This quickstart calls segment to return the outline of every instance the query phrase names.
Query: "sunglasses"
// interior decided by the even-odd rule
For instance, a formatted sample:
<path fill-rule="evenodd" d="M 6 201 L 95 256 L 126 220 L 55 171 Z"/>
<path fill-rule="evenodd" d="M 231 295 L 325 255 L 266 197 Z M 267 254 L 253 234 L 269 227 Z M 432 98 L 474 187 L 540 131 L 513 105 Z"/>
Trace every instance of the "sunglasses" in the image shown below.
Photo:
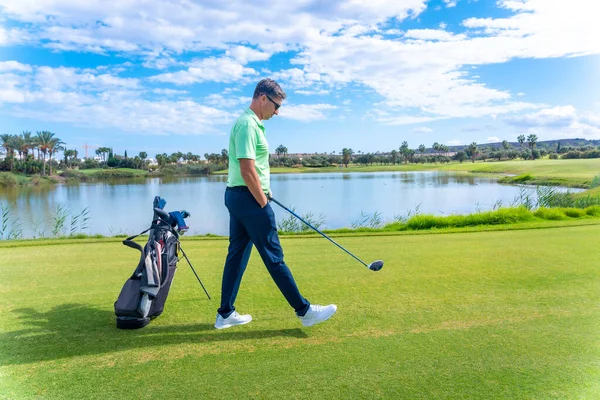
<path fill-rule="evenodd" d="M 274 104 L 276 112 L 281 106 L 282 105 L 276 102 L 267 95 L 265 93 L 265 95 L 267 98 L 269 100 Z"/>

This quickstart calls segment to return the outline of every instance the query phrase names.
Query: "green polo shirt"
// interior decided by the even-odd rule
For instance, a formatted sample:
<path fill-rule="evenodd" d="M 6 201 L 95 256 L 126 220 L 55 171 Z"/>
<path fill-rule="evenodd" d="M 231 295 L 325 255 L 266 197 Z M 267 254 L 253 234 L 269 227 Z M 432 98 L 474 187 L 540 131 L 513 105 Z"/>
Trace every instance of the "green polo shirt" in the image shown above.
<path fill-rule="evenodd" d="M 239 159 L 243 158 L 255 160 L 255 166 L 263 191 L 268 194 L 270 186 L 269 150 L 264 127 L 262 123 L 252 110 L 248 108 L 244 112 L 237 120 L 231 131 L 229 141 L 229 162 L 227 186 L 231 187 L 238 186 L 246 186 L 241 174 Z"/>

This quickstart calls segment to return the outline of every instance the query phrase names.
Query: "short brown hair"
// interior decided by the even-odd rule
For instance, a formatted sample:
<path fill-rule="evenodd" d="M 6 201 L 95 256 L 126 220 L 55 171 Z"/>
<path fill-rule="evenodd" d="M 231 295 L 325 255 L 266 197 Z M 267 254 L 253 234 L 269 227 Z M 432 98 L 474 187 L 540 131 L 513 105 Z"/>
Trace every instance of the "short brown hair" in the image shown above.
<path fill-rule="evenodd" d="M 260 95 L 264 94 L 270 97 L 276 97 L 285 100 L 286 94 L 277 82 L 269 78 L 265 78 L 258 82 L 254 92 L 253 98 L 255 99 L 259 97 Z"/>

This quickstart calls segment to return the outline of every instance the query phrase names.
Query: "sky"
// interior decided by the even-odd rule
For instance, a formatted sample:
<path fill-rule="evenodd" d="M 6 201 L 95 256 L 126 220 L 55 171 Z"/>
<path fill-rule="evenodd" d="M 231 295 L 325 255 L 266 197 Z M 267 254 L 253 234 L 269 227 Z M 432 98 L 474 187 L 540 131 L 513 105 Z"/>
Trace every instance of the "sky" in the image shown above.
<path fill-rule="evenodd" d="M 277 80 L 288 95 L 278 115 L 264 123 L 272 153 L 281 144 L 291 153 L 336 153 L 347 147 L 361 152 L 391 151 L 407 141 L 410 148 L 437 143 L 449 145 L 515 141 L 518 135 L 536 134 L 539 141 L 566 138 L 600 139 L 600 2 L 589 0 L 285 0 L 137 0 L 110 1 L 102 0 L 0 0 L 0 133 L 49 130 L 82 155 L 99 147 L 112 147 L 117 154 L 147 152 L 150 158 L 159 153 L 188 152 L 202 155 L 226 149 L 231 125 L 250 103 L 256 83 L 265 76 Z"/>

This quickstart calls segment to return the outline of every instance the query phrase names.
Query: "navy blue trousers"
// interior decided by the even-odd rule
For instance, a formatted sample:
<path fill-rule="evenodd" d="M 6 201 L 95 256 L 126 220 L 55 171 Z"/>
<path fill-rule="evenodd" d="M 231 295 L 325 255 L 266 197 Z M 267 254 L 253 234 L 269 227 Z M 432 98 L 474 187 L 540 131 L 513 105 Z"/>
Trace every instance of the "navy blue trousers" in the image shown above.
<path fill-rule="evenodd" d="M 275 216 L 270 203 L 262 209 L 246 186 L 227 188 L 225 194 L 225 204 L 229 211 L 230 217 L 230 225 L 229 246 L 222 279 L 221 303 L 218 312 L 223 318 L 227 318 L 235 309 L 234 305 L 245 270 L 254 244 L 272 278 L 292 308 L 296 311 L 297 315 L 303 316 L 308 311 L 310 304 L 300 293 L 291 272 L 285 262 L 277 231 Z"/>

